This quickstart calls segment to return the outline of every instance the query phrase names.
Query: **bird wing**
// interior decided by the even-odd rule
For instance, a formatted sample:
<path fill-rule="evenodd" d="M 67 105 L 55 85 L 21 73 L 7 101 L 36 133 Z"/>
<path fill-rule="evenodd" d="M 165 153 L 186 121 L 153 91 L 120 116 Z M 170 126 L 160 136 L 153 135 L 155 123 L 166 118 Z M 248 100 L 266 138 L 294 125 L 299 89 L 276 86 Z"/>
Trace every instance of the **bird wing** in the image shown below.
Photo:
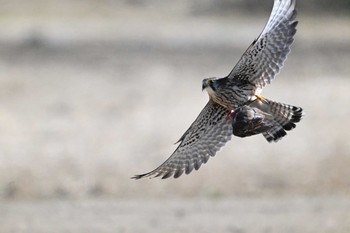
<path fill-rule="evenodd" d="M 284 63 L 290 50 L 290 47 L 293 42 L 293 37 L 296 32 L 297 21 L 295 21 L 296 14 L 295 5 L 296 0 L 275 0 L 273 7 L 272 12 L 266 25 L 259 37 L 253 42 L 240 59 L 239 61 L 228 76 L 228 78 L 232 78 L 237 80 L 248 81 L 257 87 L 262 88 L 267 84 L 269 84 L 276 74 L 278 74 Z"/>
<path fill-rule="evenodd" d="M 228 110 L 220 105 L 217 104 L 210 100 L 190 127 L 179 140 L 180 144 L 170 157 L 161 165 L 153 171 L 141 175 L 137 175 L 132 178 L 139 179 L 143 177 L 158 177 L 160 176 L 164 179 L 173 176 L 176 178 L 180 176 L 184 173 L 189 174 L 194 168 L 198 170 L 202 164 L 207 162 L 210 156 L 214 156 L 226 142 L 230 140 L 232 135 L 232 121 L 228 115 Z"/>

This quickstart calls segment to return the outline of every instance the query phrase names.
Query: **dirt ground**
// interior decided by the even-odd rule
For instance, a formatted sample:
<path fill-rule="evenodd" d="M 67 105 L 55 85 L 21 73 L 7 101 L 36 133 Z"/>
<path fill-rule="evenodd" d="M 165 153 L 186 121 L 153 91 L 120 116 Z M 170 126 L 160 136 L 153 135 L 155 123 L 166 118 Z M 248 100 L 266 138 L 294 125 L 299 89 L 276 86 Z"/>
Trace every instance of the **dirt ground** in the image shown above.
<path fill-rule="evenodd" d="M 127 4 L 122 1 L 102 1 L 101 5 L 88 1 L 64 1 L 58 5 L 55 1 L 35 1 L 36 5 L 17 0 L 2 5 L 0 23 L 0 232 L 159 232 L 328 232 L 341 233 L 350 232 L 350 142 L 349 100 L 350 96 L 350 17 L 335 15 L 310 15 L 300 9 L 298 30 L 292 51 L 281 73 L 263 93 L 267 98 L 303 107 L 306 117 L 282 141 L 269 145 L 261 135 L 243 139 L 235 138 L 198 171 L 175 180 L 148 179 L 137 181 L 129 179 L 133 175 L 146 172 L 162 163 L 175 148 L 173 144 L 191 124 L 208 99 L 207 94 L 201 92 L 201 80 L 208 77 L 227 75 L 246 48 L 260 32 L 267 19 L 267 15 L 246 14 L 237 10 L 232 14 L 195 14 L 180 4 L 170 8 L 164 5 Z"/>
<path fill-rule="evenodd" d="M 96 232 L 103 233 L 116 232 L 120 233 L 133 232 L 159 232 L 208 233 L 212 232 L 229 233 L 253 233 L 257 232 L 276 233 L 284 232 L 291 233 L 310 233 L 314 232 L 321 233 L 346 233 L 350 231 L 350 200 L 345 197 L 314 197 L 246 198 L 220 199 L 154 199 L 142 200 L 138 199 L 126 200 L 102 200 L 55 201 L 25 202 L 27 201 L 0 203 L 0 229 L 1 233 L 24 232 L 46 233 L 51 232 L 57 233 L 72 232 L 77 233 Z"/>

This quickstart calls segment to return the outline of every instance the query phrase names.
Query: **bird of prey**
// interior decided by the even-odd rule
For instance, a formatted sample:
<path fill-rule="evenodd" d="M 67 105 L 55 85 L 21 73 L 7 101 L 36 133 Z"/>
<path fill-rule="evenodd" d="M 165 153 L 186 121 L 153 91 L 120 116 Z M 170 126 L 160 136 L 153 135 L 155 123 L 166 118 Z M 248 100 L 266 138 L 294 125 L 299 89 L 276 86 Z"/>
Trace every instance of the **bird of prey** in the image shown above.
<path fill-rule="evenodd" d="M 297 24 L 295 6 L 296 0 L 274 0 L 272 12 L 262 32 L 247 49 L 233 69 L 225 78 L 208 78 L 203 80 L 201 88 L 209 93 L 209 101 L 196 119 L 180 139 L 178 147 L 166 161 L 157 168 L 150 172 L 132 177 L 138 179 L 145 177 L 160 177 L 164 179 L 172 176 L 176 179 L 184 173 L 188 174 L 194 169 L 198 170 L 202 164 L 207 162 L 209 158 L 215 155 L 233 135 L 240 137 L 245 137 L 258 134 L 262 134 L 268 142 L 277 141 L 286 135 L 286 131 L 292 130 L 301 119 L 302 115 L 302 108 L 269 100 L 260 95 L 262 89 L 277 75 L 284 64 L 293 42 Z"/>

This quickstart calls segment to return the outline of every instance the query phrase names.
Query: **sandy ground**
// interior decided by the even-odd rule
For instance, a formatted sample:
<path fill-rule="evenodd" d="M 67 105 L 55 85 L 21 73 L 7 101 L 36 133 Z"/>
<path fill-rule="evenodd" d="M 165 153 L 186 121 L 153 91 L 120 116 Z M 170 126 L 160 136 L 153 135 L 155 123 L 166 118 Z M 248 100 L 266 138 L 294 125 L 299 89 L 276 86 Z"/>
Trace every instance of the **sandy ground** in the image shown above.
<path fill-rule="evenodd" d="M 257 232 L 276 233 L 284 232 L 291 233 L 309 233 L 313 232 L 324 233 L 346 233 L 350 231 L 350 200 L 340 196 L 335 197 L 316 197 L 244 198 L 222 199 L 178 199 L 142 200 L 138 199 L 128 200 L 90 200 L 68 201 L 13 202 L 0 204 L 0 232 L 5 233 L 32 233 L 59 233 L 72 232 L 77 233 L 96 232 L 103 233 L 116 232 L 120 233 L 157 232 L 208 233 L 212 232 L 225 233 L 253 233 Z"/>

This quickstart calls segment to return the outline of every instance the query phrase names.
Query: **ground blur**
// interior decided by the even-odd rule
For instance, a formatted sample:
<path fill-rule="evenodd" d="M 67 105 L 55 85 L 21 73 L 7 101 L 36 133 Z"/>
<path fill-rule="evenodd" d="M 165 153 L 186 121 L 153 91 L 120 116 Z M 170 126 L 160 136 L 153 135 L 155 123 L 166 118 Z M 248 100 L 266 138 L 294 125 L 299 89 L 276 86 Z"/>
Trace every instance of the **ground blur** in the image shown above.
<path fill-rule="evenodd" d="M 1 1 L 0 36 L 0 232 L 85 232 L 89 229 L 95 232 L 138 232 L 142 229 L 175 232 L 223 232 L 350 232 L 350 226 L 350 142 L 350 127 L 348 102 L 350 86 L 350 19 L 346 14 L 307 12 L 300 8 L 298 17 L 299 23 L 295 44 L 282 72 L 263 93 L 267 98 L 303 107 L 306 114 L 302 122 L 281 141 L 275 144 L 268 144 L 261 135 L 243 139 L 235 138 L 204 166 L 199 170 L 175 180 L 148 179 L 137 181 L 128 179 L 133 175 L 146 172 L 163 162 L 175 148 L 174 144 L 196 117 L 208 99 L 207 94 L 201 91 L 202 78 L 226 75 L 252 41 L 260 32 L 268 17 L 269 10 L 251 14 L 238 8 L 219 14 L 217 8 L 212 14 L 209 2 L 188 6 L 185 1 L 168 5 L 157 1 L 152 4 L 143 4 L 138 1 L 102 1 L 98 3 L 91 1 L 33 1 L 18 1 Z M 137 226 L 132 223 L 142 219 Z"/>

